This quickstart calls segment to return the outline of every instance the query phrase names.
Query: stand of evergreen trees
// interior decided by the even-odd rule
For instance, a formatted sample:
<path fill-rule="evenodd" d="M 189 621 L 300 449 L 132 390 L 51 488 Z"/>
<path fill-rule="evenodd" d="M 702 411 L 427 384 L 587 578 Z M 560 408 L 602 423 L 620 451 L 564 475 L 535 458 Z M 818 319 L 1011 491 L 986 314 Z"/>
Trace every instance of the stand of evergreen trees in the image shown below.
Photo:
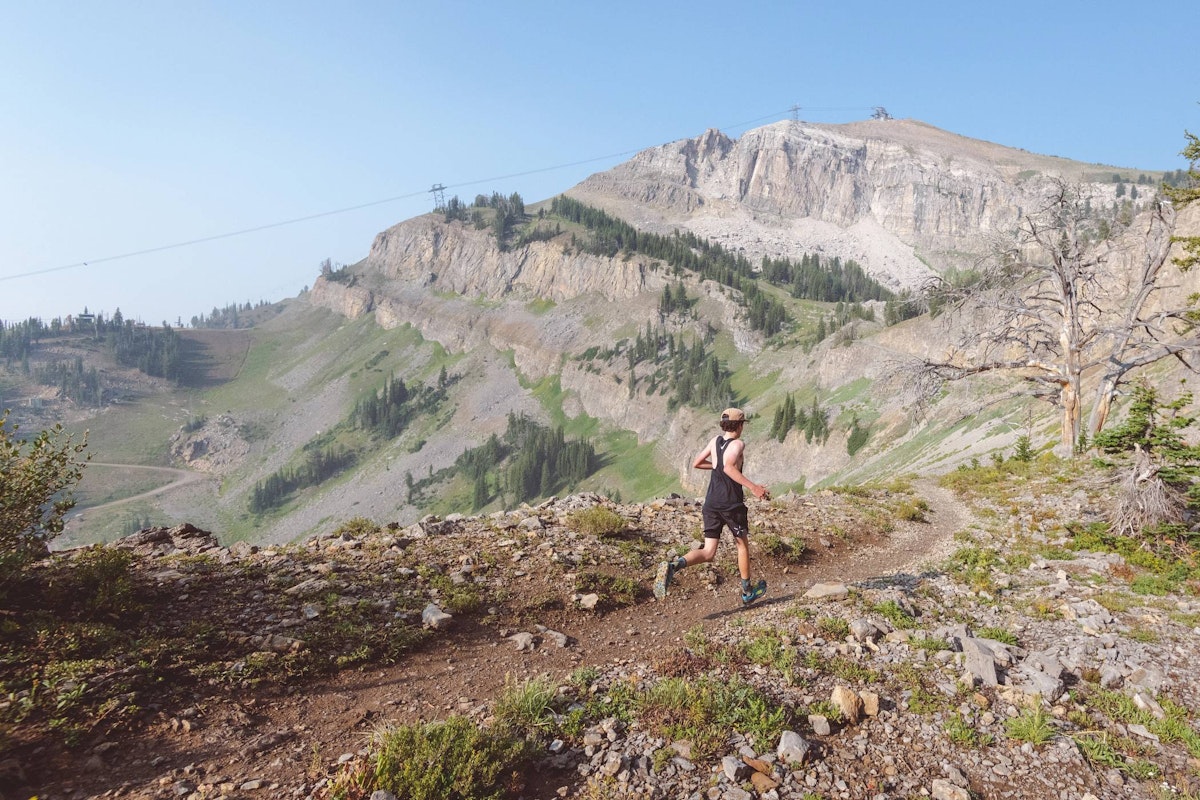
<path fill-rule="evenodd" d="M 271 304 L 261 299 L 257 304 L 253 305 L 249 302 L 244 304 L 232 303 L 222 308 L 214 307 L 208 315 L 201 314 L 191 317 L 190 326 L 195 329 L 235 329 L 253 327 L 253 320 L 246 315 L 254 310 Z M 331 278 L 335 273 L 344 274 L 344 270 L 334 270 L 328 258 L 321 263 L 322 272 L 327 278 Z"/>
<path fill-rule="evenodd" d="M 177 381 L 181 376 L 183 360 L 180 335 L 168 325 L 157 329 L 120 320 L 119 310 L 114 316 L 105 336 L 106 345 L 120 364 L 138 369 L 145 374 Z"/>
<path fill-rule="evenodd" d="M 295 468 L 283 468 L 254 485 L 248 505 L 250 513 L 260 514 L 285 504 L 293 493 L 306 487 L 318 485 L 346 469 L 357 460 L 354 452 L 344 448 L 328 447 L 310 452 L 302 465 Z"/>
<path fill-rule="evenodd" d="M 562 427 L 548 428 L 522 415 L 510 414 L 503 439 L 494 435 L 482 445 L 462 453 L 456 461 L 455 468 L 473 483 L 473 506 L 477 511 L 499 494 L 512 503 L 528 502 L 574 486 L 593 472 L 596 467 L 596 455 L 592 443 L 583 440 L 567 441 Z"/>
<path fill-rule="evenodd" d="M 76 357 L 70 365 L 62 361 L 53 362 L 37 370 L 34 377 L 40 383 L 47 386 L 57 386 L 61 396 L 81 404 L 97 407 L 103 404 L 104 396 L 98 372 L 95 367 L 84 369 L 82 357 Z"/>
<path fill-rule="evenodd" d="M 14 362 L 27 363 L 28 356 L 33 347 L 41 338 L 45 338 L 49 335 L 49 331 L 39 318 L 32 318 L 11 324 L 0 321 L 0 357 L 4 358 L 7 367 L 11 367 Z"/>
<path fill-rule="evenodd" d="M 375 437 L 390 439 L 399 436 L 418 415 L 434 413 L 445 398 L 449 379 L 444 368 L 440 372 L 435 386 L 416 385 L 408 386 L 400 379 L 391 375 L 380 389 L 369 392 L 356 403 L 348 418 L 340 422 L 330 431 L 305 445 L 308 455 L 301 467 L 280 469 L 254 486 L 248 503 L 250 513 L 260 514 L 284 505 L 296 491 L 317 485 L 337 475 L 357 462 L 366 445 L 358 449 L 328 445 L 340 433 L 352 429 L 364 431 Z M 415 490 L 409 475 L 409 495 L 411 499 Z"/>
<path fill-rule="evenodd" d="M 524 201 L 517 192 L 505 197 L 496 191 L 489 195 L 478 194 L 470 210 L 457 196 L 452 197 L 440 210 L 443 214 L 446 222 L 459 221 L 465 222 L 469 219 L 478 229 L 488 226 L 481 209 L 489 208 L 493 210 L 491 225 L 499 248 L 502 252 L 509 249 L 509 242 L 516 225 L 526 219 Z M 542 233 L 541 236 L 548 239 L 554 234 Z M 523 245 L 529 240 L 518 242 Z"/>
<path fill-rule="evenodd" d="M 797 408 L 793 395 L 788 394 L 781 406 L 776 410 L 768 436 L 782 442 L 792 430 L 800 430 L 804 432 L 806 443 L 810 444 L 816 441 L 822 444 L 826 442 L 830 433 L 830 428 L 827 411 L 819 407 L 818 399 L 814 396 L 811 408 L 807 409 Z"/>
<path fill-rule="evenodd" d="M 786 258 L 777 259 L 763 258 L 760 269 L 761 276 L 771 284 L 789 288 L 792 297 L 827 302 L 860 303 L 872 300 L 886 300 L 892 297 L 892 293 L 872 278 L 853 260 L 843 263 L 839 257 L 823 260 L 819 254 L 805 254 L 798 263 Z"/>
<path fill-rule="evenodd" d="M 670 236 L 640 231 L 622 220 L 565 196 L 558 196 L 552 200 L 551 213 L 586 227 L 593 236 L 585 243 L 574 240 L 576 246 L 594 254 L 611 257 L 622 251 L 636 252 L 665 262 L 677 271 L 685 269 L 739 291 L 743 294 L 749 326 L 769 336 L 782 330 L 789 318 L 782 304 L 759 288 L 757 279 L 761 277 L 769 283 L 787 288 L 793 297 L 830 302 L 860 303 L 869 300 L 887 300 L 892 293 L 869 276 L 853 261 L 842 263 L 838 257 L 825 262 L 817 255 L 805 255 L 799 263 L 786 259 L 763 259 L 757 270 L 750 261 L 690 232 L 676 232 Z"/>
<path fill-rule="evenodd" d="M 714 353 L 709 352 L 704 338 L 696 338 L 689 344 L 683 335 L 667 332 L 661 327 L 653 327 L 649 322 L 625 351 L 628 362 L 628 383 L 631 397 L 641 388 L 648 396 L 657 391 L 669 395 L 668 407 L 672 410 L 681 406 L 689 406 L 717 411 L 733 405 L 736 400 L 731 373 Z M 606 355 L 611 359 L 617 351 L 607 351 Z"/>
<path fill-rule="evenodd" d="M 847 439 L 847 449 L 848 455 L 853 456 L 865 445 L 869 437 L 870 432 L 869 427 L 862 427 L 856 415 L 852 420 Z"/>
<path fill-rule="evenodd" d="M 915 298 L 909 290 L 904 290 L 900 294 L 888 299 L 885 304 L 884 315 L 884 324 L 890 326 L 921 315 L 926 309 L 926 304 L 923 298 Z"/>

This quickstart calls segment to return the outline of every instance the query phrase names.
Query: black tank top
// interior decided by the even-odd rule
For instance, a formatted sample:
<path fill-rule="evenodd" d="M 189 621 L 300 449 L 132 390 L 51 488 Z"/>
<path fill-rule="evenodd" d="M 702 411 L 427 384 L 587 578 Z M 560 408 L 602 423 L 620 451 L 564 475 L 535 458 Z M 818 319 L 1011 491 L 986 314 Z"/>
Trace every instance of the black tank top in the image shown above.
<path fill-rule="evenodd" d="M 716 458 L 705 501 L 705 505 L 710 508 L 721 509 L 733 508 L 744 504 L 744 497 L 743 486 L 733 480 L 725 473 L 724 462 L 724 453 L 726 448 L 735 439 L 727 439 L 719 435 L 716 440 Z"/>

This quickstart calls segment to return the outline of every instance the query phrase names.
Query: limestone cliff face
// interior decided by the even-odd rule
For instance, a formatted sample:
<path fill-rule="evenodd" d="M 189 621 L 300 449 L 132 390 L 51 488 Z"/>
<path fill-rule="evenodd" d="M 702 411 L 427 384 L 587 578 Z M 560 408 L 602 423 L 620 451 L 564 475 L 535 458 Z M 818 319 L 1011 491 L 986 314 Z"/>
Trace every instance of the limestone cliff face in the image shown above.
<path fill-rule="evenodd" d="M 435 215 L 427 215 L 398 224 L 377 235 L 366 262 L 366 274 L 389 281 L 494 300 L 519 292 L 532 297 L 561 301 L 591 292 L 611 300 L 633 297 L 646 289 L 648 267 L 644 259 L 608 259 L 571 251 L 560 242 L 540 242 L 502 252 L 497 248 L 491 232 L 460 223 L 447 224 Z"/>
<path fill-rule="evenodd" d="M 818 125 L 786 121 L 749 131 L 736 141 L 712 129 L 702 136 L 649 149 L 611 170 L 590 177 L 567 193 L 662 232 L 681 226 L 756 256 L 798 256 L 810 251 L 856 259 L 864 268 L 893 287 L 917 287 L 934 270 L 965 265 L 982 252 L 988 234 L 1012 230 L 1021 217 L 1037 207 L 1054 178 L 1097 181 L 1090 190 L 1097 204 L 1116 203 L 1117 185 L 1110 182 L 1113 170 L 1037 155 L 953 135 L 912 120 L 883 120 L 840 125 Z"/>

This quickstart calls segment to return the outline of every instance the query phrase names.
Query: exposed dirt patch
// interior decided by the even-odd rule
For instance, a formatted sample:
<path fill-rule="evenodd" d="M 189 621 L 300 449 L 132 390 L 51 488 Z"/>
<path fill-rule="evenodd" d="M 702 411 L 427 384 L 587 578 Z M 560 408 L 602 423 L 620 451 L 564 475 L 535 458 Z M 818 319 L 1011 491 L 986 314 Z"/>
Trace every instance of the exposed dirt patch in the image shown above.
<path fill-rule="evenodd" d="M 254 336 L 250 330 L 186 329 L 179 332 L 184 356 L 181 381 L 183 385 L 196 388 L 209 388 L 236 378 L 243 366 Z"/>

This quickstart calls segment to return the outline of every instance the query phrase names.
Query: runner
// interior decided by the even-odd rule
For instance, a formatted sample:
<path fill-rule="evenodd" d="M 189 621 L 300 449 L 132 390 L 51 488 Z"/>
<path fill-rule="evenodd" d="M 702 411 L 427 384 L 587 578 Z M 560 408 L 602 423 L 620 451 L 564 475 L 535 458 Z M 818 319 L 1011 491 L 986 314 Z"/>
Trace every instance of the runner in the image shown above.
<path fill-rule="evenodd" d="M 740 409 L 730 408 L 723 412 L 719 423 L 722 433 L 714 437 L 695 457 L 692 468 L 712 470 L 702 514 L 703 518 L 704 546 L 672 560 L 664 561 L 658 567 L 654 588 L 655 598 L 664 599 L 675 574 L 691 565 L 712 562 L 715 556 L 723 528 L 728 526 L 738 549 L 738 566 L 742 581 L 742 604 L 748 605 L 764 595 L 767 588 L 765 579 L 752 584 L 748 538 L 748 512 L 744 500 L 744 488 L 750 490 L 759 499 L 771 499 L 767 488 L 754 482 L 742 473 L 746 449 L 741 437 L 746 421 L 745 415 Z"/>

